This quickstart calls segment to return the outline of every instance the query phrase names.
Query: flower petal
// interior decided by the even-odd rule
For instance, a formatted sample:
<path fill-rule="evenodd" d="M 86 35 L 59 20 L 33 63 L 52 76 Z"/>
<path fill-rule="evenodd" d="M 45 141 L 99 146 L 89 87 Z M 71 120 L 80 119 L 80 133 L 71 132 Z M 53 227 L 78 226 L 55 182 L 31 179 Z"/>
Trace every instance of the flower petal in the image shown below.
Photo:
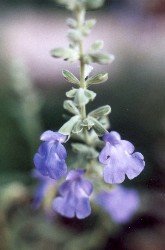
<path fill-rule="evenodd" d="M 136 190 L 124 188 L 122 186 L 118 186 L 110 191 L 111 192 L 101 192 L 96 198 L 96 203 L 98 204 L 105 209 L 110 216 L 111 216 L 112 220 L 118 223 L 123 223 L 127 222 L 131 218 L 138 208 L 140 203 L 139 196 Z"/>
<path fill-rule="evenodd" d="M 130 180 L 131 179 L 132 179 L 136 177 L 141 173 L 144 168 L 145 164 L 144 159 L 143 161 L 144 157 L 139 153 L 137 152 L 133 154 L 132 155 L 130 159 L 130 162 L 127 169 L 126 174 Z"/>
<path fill-rule="evenodd" d="M 115 166 L 113 165 L 109 165 L 104 167 L 104 173 L 103 171 L 104 176 L 104 180 L 106 183 L 113 184 L 117 184 L 122 183 L 125 179 L 125 174 L 123 170 L 119 168 L 115 168 Z"/>
<path fill-rule="evenodd" d="M 111 152 L 111 147 L 112 147 L 110 143 L 108 141 L 105 146 L 102 150 L 99 155 L 99 159 L 100 163 L 104 164 L 108 164 Z"/>
<path fill-rule="evenodd" d="M 64 142 L 66 140 L 66 136 L 58 132 L 54 132 L 50 130 L 46 131 L 41 135 L 40 140 L 45 141 L 57 141 Z"/>
<path fill-rule="evenodd" d="M 61 197 L 57 197 L 57 199 L 56 197 L 53 203 L 53 209 L 57 212 L 63 216 L 70 218 L 72 218 L 76 215 L 75 214 L 73 207 L 68 205 L 69 204 L 67 204 L 65 199 Z"/>
<path fill-rule="evenodd" d="M 132 154 L 133 153 L 135 149 L 133 144 L 130 142 L 126 140 L 121 140 L 121 144 L 122 144 L 124 150 L 128 152 L 130 154 Z"/>
<path fill-rule="evenodd" d="M 113 145 L 120 143 L 121 138 L 119 133 L 115 132 L 116 131 L 112 131 L 109 133 L 105 133 L 104 137 L 103 135 L 103 140 L 106 142 L 108 142 L 112 144 Z"/>
<path fill-rule="evenodd" d="M 79 184 L 80 186 L 83 190 L 88 196 L 92 193 L 93 189 L 93 185 L 91 184 L 92 183 L 87 180 L 83 180 L 85 179 L 81 180 Z"/>
<path fill-rule="evenodd" d="M 77 204 L 76 209 L 76 214 L 77 218 L 82 219 L 83 219 L 89 216 L 91 212 L 91 208 L 90 206 L 89 199 L 85 197 L 81 199 L 80 199 Z"/>

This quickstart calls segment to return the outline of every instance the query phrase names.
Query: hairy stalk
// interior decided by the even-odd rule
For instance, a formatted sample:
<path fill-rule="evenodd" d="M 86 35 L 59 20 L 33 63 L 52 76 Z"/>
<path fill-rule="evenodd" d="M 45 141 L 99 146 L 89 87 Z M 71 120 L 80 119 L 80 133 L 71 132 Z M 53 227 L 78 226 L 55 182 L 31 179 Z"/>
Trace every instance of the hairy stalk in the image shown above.
<path fill-rule="evenodd" d="M 79 45 L 80 64 L 80 87 L 84 89 L 86 89 L 85 74 L 85 68 L 84 57 L 83 42 L 84 41 L 80 40 Z M 82 10 L 77 10 L 76 13 L 76 17 L 78 24 L 80 30 L 83 25 L 84 24 L 86 11 L 84 9 Z M 80 107 L 80 110 L 82 119 L 85 119 L 87 117 L 86 112 L 86 105 L 84 105 Z M 88 132 L 86 128 L 84 128 L 84 135 L 86 144 L 88 145 L 90 144 L 88 134 Z"/>

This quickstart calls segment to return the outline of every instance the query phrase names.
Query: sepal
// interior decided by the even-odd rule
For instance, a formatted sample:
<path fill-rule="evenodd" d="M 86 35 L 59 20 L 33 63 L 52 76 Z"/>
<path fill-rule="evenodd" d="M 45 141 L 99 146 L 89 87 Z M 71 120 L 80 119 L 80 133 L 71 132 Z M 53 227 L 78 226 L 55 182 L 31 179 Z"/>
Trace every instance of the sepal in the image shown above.
<path fill-rule="evenodd" d="M 86 104 L 90 102 L 88 101 L 93 101 L 96 96 L 96 92 L 95 94 L 93 91 L 86 89 L 81 88 L 77 89 L 73 88 L 73 89 L 67 92 L 66 91 L 66 96 L 70 98 L 74 98 L 74 101 L 77 106 L 81 106 L 86 105 Z"/>
<path fill-rule="evenodd" d="M 79 89 L 72 88 L 72 89 L 67 92 L 66 91 L 66 96 L 69 98 L 74 98 L 78 90 Z"/>
<path fill-rule="evenodd" d="M 85 105 L 91 101 L 93 101 L 96 96 L 96 95 L 97 94 L 92 91 L 85 89 L 79 88 L 81 89 L 78 89 L 76 94 L 75 97 L 74 101 L 78 106 L 82 106 Z"/>
<path fill-rule="evenodd" d="M 77 115 L 75 116 L 74 116 L 68 121 L 60 128 L 59 132 L 65 135 L 69 135 L 69 137 L 71 133 L 73 128 L 80 118 L 80 117 L 81 116 Z"/>
<path fill-rule="evenodd" d="M 83 120 L 82 125 L 83 127 L 87 127 L 88 131 L 89 130 L 94 126 L 94 122 L 90 119 L 87 117 L 87 118 Z"/>
<path fill-rule="evenodd" d="M 88 117 L 88 119 L 92 120 L 90 121 L 94 123 L 93 128 L 97 134 L 99 136 L 103 136 L 107 131 L 104 127 L 98 120 L 93 117 Z"/>

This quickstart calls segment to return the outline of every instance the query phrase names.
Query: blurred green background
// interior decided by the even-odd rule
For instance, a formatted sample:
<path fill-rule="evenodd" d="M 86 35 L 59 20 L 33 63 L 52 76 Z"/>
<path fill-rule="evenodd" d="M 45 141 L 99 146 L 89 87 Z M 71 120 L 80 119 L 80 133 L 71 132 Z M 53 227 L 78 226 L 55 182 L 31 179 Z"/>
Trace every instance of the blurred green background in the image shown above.
<path fill-rule="evenodd" d="M 109 71 L 109 79 L 106 84 L 92 88 L 98 94 L 97 99 L 89 106 L 89 110 L 94 107 L 101 105 L 108 104 L 113 108 L 110 117 L 111 129 L 120 132 L 123 138 L 130 140 L 136 145 L 137 150 L 144 154 L 146 161 L 146 168 L 140 176 L 131 182 L 127 181 L 126 185 L 139 189 L 145 196 L 147 200 L 145 207 L 134 223 L 135 234 L 129 242 L 122 240 L 120 233 L 127 236 L 129 226 L 125 227 L 106 243 L 101 249 L 115 249 L 163 250 L 165 244 L 163 234 L 165 229 L 165 210 L 164 180 L 165 176 L 165 110 L 165 42 L 165 1 L 158 0 L 148 1 L 113 0 L 106 2 L 105 6 L 99 11 L 90 11 L 87 17 L 95 17 L 98 21 L 90 37 L 89 42 L 97 38 L 105 40 L 105 50 L 115 54 L 116 59 L 113 65 L 96 67 L 95 71 Z M 24 184 L 30 196 L 33 185 L 31 174 L 33 167 L 33 156 L 39 144 L 39 135 L 46 129 L 56 130 L 64 123 L 62 102 L 65 97 L 65 93 L 71 86 L 64 81 L 61 74 L 62 69 L 70 69 L 78 74 L 78 66 L 50 58 L 49 52 L 52 48 L 67 45 L 65 18 L 69 17 L 69 12 L 65 11 L 52 1 L 25 1 L 9 1 L 0 0 L 0 7 L 1 11 L 0 18 L 1 35 L 0 40 L 0 159 L 0 182 L 2 193 L 7 186 L 14 182 Z M 139 233 L 139 227 L 142 231 L 147 228 L 143 238 Z M 46 249 L 46 245 L 42 248 L 35 245 L 35 249 Z M 31 247 L 16 249 L 33 249 L 31 245 Z M 1 250 L 6 249 L 2 244 Z M 48 249 L 56 249 L 54 246 Z M 160 229 L 162 234 L 158 233 Z"/>

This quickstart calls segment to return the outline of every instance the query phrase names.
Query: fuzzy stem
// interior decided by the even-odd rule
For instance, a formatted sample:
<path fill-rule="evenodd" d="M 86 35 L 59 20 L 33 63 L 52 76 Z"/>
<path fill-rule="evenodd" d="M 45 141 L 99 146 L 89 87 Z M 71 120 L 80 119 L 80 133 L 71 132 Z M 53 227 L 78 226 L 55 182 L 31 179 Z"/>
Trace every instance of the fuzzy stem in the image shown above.
<path fill-rule="evenodd" d="M 83 42 L 81 39 L 78 45 L 79 46 L 80 62 L 80 87 L 84 89 L 86 89 L 85 74 L 85 68 L 84 57 Z M 79 29 L 81 29 L 84 23 L 85 19 L 85 13 L 86 13 L 84 9 L 82 10 L 77 10 L 76 12 L 76 16 L 78 24 Z M 85 119 L 87 117 L 86 112 L 86 105 L 84 105 L 80 107 L 80 110 L 82 119 Z M 84 132 L 85 140 L 86 144 L 89 144 L 89 141 L 88 132 L 86 128 L 84 128 Z"/>

